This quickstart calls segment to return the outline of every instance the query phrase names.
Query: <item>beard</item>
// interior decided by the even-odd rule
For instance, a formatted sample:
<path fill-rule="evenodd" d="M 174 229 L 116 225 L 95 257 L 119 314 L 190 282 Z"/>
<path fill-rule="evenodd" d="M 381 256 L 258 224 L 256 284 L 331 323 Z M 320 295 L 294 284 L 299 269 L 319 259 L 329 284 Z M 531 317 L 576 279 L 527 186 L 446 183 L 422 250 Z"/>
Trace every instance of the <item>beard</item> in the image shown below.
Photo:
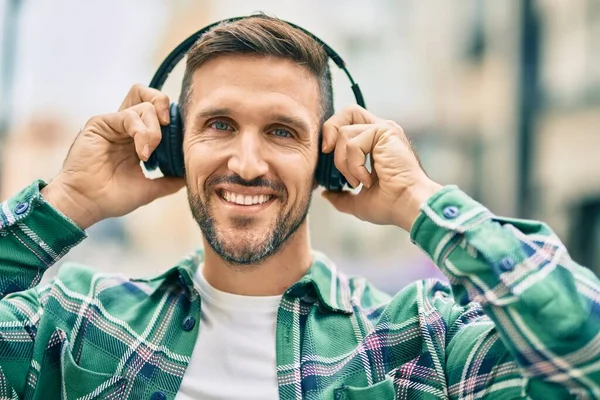
<path fill-rule="evenodd" d="M 287 201 L 287 192 L 284 185 L 280 182 L 270 181 L 260 177 L 247 182 L 237 175 L 209 178 L 204 185 L 204 201 L 198 193 L 189 189 L 194 187 L 188 184 L 188 200 L 192 214 L 210 247 L 225 261 L 231 265 L 239 266 L 259 264 L 272 255 L 279 251 L 286 242 L 300 227 L 307 217 L 312 197 L 312 191 L 310 184 L 300 203 L 286 211 L 284 206 Z M 235 184 L 248 187 L 264 187 L 273 190 L 277 195 L 276 201 L 282 204 L 278 214 L 272 224 L 261 232 L 253 232 L 252 225 L 257 220 L 253 217 L 240 216 L 229 219 L 236 231 L 232 231 L 218 226 L 210 206 L 211 196 L 219 196 L 213 188 L 218 184 L 223 183 Z M 245 228 L 249 229 L 242 233 L 238 231 Z M 234 236 L 239 239 L 234 241 Z"/>

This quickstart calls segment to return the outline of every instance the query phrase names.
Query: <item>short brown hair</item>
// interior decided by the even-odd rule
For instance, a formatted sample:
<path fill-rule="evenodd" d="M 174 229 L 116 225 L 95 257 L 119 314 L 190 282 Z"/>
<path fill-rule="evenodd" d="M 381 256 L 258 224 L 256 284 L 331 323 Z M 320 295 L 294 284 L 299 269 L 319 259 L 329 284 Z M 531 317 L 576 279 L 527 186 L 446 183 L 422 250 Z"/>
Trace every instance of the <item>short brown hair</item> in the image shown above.
<path fill-rule="evenodd" d="M 216 26 L 201 36 L 188 52 L 185 70 L 179 102 L 182 117 L 185 121 L 187 108 L 192 92 L 192 75 L 206 61 L 217 56 L 225 54 L 254 54 L 279 57 L 291 60 L 308 68 L 318 80 L 321 102 L 321 124 L 333 114 L 333 99 L 331 75 L 328 62 L 328 57 L 321 44 L 304 32 L 279 19 L 262 14 L 258 14 L 234 21 L 225 22 Z"/>

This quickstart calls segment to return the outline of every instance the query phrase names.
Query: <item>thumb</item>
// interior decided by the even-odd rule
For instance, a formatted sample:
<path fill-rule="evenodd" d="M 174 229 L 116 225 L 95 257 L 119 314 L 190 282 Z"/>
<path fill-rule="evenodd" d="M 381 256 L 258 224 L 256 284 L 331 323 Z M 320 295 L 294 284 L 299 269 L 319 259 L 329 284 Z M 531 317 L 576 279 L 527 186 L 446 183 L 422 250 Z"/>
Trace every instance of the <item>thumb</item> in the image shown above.
<path fill-rule="evenodd" d="M 334 208 L 341 212 L 354 215 L 354 212 L 356 196 L 355 194 L 348 191 L 335 192 L 329 191 L 323 191 L 320 195 L 332 204 Z"/>

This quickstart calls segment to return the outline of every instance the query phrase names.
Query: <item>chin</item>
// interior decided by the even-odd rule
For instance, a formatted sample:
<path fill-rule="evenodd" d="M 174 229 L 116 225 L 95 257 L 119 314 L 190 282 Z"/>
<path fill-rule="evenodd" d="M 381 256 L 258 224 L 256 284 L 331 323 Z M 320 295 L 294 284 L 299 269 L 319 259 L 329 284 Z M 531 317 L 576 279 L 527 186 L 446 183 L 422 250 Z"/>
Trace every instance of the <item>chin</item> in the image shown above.
<path fill-rule="evenodd" d="M 259 248 L 268 241 L 270 229 L 259 229 L 250 227 L 244 228 L 237 226 L 235 226 L 225 230 L 219 230 L 217 227 L 217 239 L 222 243 L 228 247 L 234 248 L 237 247 L 252 247 Z"/>
<path fill-rule="evenodd" d="M 209 241 L 213 250 L 228 262 L 236 264 L 245 264 L 256 263 L 272 253 L 269 243 L 271 229 L 260 229 L 244 228 L 237 226 L 222 230 L 217 228 L 215 237 Z"/>

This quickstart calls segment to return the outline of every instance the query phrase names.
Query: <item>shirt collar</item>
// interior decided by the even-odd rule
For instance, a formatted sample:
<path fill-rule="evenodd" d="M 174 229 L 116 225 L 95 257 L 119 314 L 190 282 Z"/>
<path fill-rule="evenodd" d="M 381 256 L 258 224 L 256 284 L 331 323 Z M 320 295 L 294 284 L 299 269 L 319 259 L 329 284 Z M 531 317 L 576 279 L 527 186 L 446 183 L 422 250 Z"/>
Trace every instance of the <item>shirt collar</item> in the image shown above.
<path fill-rule="evenodd" d="M 311 288 L 315 290 L 319 300 L 326 308 L 333 312 L 338 312 L 350 315 L 353 311 L 351 301 L 351 297 L 350 286 L 348 278 L 338 270 L 334 262 L 327 257 L 322 253 L 312 250 L 312 264 L 305 275 L 296 283 L 289 288 L 286 293 L 294 297 L 303 297 Z"/>
<path fill-rule="evenodd" d="M 348 314 L 352 313 L 350 284 L 348 278 L 338 270 L 334 262 L 320 252 L 312 250 L 312 263 L 307 272 L 300 280 L 287 289 L 285 293 L 291 297 L 300 298 L 310 294 L 314 290 L 320 303 L 330 311 Z M 134 279 L 134 281 L 150 283 L 170 279 L 176 274 L 183 287 L 192 288 L 194 277 L 204 258 L 204 251 L 200 249 L 181 260 L 177 265 L 162 273 L 149 279 Z"/>
<path fill-rule="evenodd" d="M 199 265 L 203 259 L 203 250 L 199 250 L 190 254 L 181 260 L 174 266 L 157 275 L 146 278 L 140 278 L 132 279 L 133 282 L 139 282 L 148 284 L 151 287 L 155 289 L 161 285 L 163 281 L 166 281 L 174 279 L 178 279 L 181 285 L 189 290 L 193 287 L 194 276 L 197 270 Z M 191 291 L 192 294 L 195 291 Z"/>

